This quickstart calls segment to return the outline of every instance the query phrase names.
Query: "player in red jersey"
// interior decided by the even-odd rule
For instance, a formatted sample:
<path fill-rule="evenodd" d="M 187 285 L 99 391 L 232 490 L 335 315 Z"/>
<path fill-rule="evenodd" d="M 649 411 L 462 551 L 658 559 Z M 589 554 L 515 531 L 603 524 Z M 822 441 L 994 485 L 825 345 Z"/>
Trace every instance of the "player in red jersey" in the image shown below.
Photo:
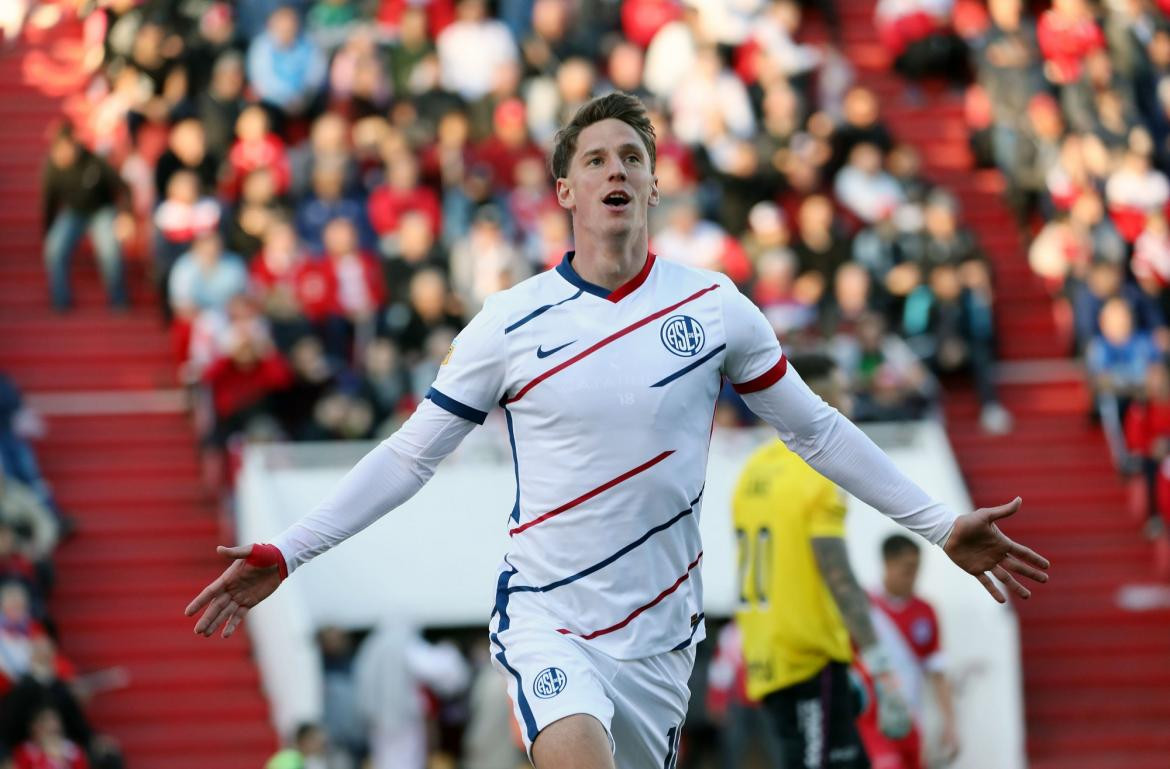
<path fill-rule="evenodd" d="M 957 755 L 959 747 L 951 689 L 945 675 L 945 660 L 940 644 L 939 623 L 931 605 L 913 593 L 920 562 L 919 546 L 910 538 L 896 533 L 888 538 L 882 544 L 884 571 L 882 589 L 870 596 L 875 630 L 890 656 L 891 666 L 916 723 L 915 727 L 906 737 L 896 740 L 885 737 L 878 728 L 875 709 L 871 707 L 859 721 L 859 729 L 874 769 L 924 769 L 920 729 L 923 704 L 924 684 L 929 682 L 942 716 L 943 728 L 939 746 L 944 760 L 949 763 Z"/>

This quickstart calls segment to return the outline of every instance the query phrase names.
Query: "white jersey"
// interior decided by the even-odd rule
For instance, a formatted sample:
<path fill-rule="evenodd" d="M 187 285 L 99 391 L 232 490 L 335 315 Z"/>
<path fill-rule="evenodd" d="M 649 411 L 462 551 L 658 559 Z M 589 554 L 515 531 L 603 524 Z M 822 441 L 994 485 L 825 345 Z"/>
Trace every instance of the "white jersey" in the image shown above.
<path fill-rule="evenodd" d="M 724 275 L 649 257 L 641 273 L 613 292 L 583 280 L 573 269 L 571 252 L 558 267 L 493 296 L 458 337 L 428 396 L 435 405 L 480 424 L 495 405 L 504 409 L 515 462 L 517 496 L 508 520 L 511 545 L 499 575 L 493 630 L 530 625 L 572 635 L 617 659 L 635 659 L 689 646 L 703 639 L 700 516 L 714 406 L 724 375 L 744 393 L 768 387 L 784 376 L 787 364 L 774 333 L 760 313 Z"/>

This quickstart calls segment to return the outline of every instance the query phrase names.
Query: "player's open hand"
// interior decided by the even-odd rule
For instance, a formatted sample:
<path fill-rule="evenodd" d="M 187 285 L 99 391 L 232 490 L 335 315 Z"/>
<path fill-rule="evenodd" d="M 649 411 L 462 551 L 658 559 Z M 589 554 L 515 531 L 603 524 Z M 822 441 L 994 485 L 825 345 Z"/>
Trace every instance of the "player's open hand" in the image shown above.
<path fill-rule="evenodd" d="M 1031 592 L 1013 576 L 1020 575 L 1041 583 L 1048 581 L 1049 561 L 1025 546 L 1012 541 L 996 526 L 996 521 L 1014 515 L 1022 504 L 1018 497 L 1007 504 L 991 508 L 981 508 L 958 518 L 943 550 L 956 564 L 977 578 L 996 601 L 1003 603 L 1007 600 L 989 576 L 988 571 L 1022 599 L 1027 599 Z"/>
<path fill-rule="evenodd" d="M 249 610 L 274 592 L 282 580 L 282 570 L 277 559 L 282 558 L 274 546 L 251 546 L 218 547 L 217 552 L 232 562 L 225 571 L 196 597 L 185 610 L 186 616 L 193 616 L 205 608 L 194 629 L 195 633 L 210 637 L 224 624 L 223 638 L 230 638 Z"/>

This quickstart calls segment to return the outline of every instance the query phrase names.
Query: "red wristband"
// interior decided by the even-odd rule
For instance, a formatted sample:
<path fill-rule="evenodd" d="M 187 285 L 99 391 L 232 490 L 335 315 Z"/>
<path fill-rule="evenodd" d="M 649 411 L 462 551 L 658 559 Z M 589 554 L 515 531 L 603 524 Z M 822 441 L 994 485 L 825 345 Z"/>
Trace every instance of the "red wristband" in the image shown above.
<path fill-rule="evenodd" d="M 252 544 L 252 550 L 244 562 L 256 568 L 270 568 L 274 566 L 278 568 L 281 580 L 287 579 L 288 574 L 286 562 L 281 552 L 275 545 L 263 543 Z"/>

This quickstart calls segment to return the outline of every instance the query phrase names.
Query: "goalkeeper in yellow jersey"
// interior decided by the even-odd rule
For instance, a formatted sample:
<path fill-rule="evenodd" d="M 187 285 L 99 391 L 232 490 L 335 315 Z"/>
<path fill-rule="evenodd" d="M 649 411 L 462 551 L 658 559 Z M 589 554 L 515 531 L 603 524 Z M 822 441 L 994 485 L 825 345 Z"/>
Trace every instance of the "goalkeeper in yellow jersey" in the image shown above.
<path fill-rule="evenodd" d="M 911 729 L 910 716 L 891 679 L 889 663 L 876 638 L 869 614 L 869 601 L 850 569 L 844 538 L 845 505 L 838 489 L 777 440 L 757 450 L 748 460 L 734 491 L 733 516 L 738 551 L 739 605 L 735 618 L 742 632 L 749 698 L 761 700 L 781 740 L 785 769 L 865 769 L 870 766 L 855 724 L 862 696 L 850 682 L 849 670 L 855 645 L 876 682 L 879 725 L 889 737 L 901 737 Z M 812 356 L 798 365 L 808 384 L 832 405 L 840 407 L 833 363 L 823 356 Z"/>

